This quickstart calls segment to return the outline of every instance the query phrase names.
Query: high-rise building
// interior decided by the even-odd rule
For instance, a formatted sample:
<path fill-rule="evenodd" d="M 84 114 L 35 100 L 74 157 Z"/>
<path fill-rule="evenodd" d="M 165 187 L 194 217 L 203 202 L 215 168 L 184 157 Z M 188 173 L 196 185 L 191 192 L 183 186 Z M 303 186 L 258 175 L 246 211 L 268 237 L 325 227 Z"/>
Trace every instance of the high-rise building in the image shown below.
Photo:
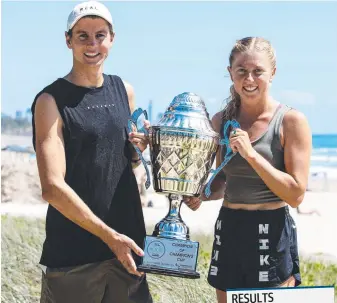
<path fill-rule="evenodd" d="M 25 112 L 25 117 L 27 120 L 31 120 L 32 119 L 32 115 L 31 110 L 30 108 L 27 108 Z"/>
<path fill-rule="evenodd" d="M 17 110 L 15 116 L 16 119 L 22 119 L 23 118 L 23 114 L 21 110 Z"/>

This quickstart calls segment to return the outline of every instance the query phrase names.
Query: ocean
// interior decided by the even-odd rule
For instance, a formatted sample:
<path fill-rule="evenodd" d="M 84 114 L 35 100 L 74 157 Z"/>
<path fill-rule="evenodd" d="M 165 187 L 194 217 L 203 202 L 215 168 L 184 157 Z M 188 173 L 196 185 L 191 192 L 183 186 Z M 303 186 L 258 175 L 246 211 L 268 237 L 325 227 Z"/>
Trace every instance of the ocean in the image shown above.
<path fill-rule="evenodd" d="M 313 147 L 311 161 L 311 166 L 310 171 L 312 175 L 318 178 L 322 177 L 325 179 L 333 179 L 337 180 L 337 134 L 333 134 L 331 135 L 313 135 L 312 142 L 313 140 Z M 2 134 L 1 146 L 3 147 L 11 145 L 14 150 L 13 144 L 21 147 L 31 146 L 31 137 L 27 136 L 11 136 Z M 145 154 L 147 157 L 148 148 Z M 36 156 L 33 153 L 32 157 Z"/>
<path fill-rule="evenodd" d="M 313 147 L 311 161 L 311 173 L 319 176 L 326 177 L 329 179 L 337 179 L 337 133 L 332 135 L 313 135 Z"/>

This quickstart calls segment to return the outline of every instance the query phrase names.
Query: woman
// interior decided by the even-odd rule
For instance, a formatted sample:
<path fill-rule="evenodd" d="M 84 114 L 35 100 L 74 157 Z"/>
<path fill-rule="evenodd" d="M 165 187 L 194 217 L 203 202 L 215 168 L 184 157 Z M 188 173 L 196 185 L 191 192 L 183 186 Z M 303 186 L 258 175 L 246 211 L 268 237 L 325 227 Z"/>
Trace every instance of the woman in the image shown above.
<path fill-rule="evenodd" d="M 222 138 L 229 136 L 229 146 L 235 154 L 214 180 L 212 184 L 212 195 L 206 199 L 203 195 L 202 200 L 210 200 L 223 199 L 223 204 L 215 225 L 215 235 L 209 272 L 208 281 L 216 290 L 219 303 L 226 303 L 226 289 L 295 286 L 301 283 L 295 224 L 289 213 L 288 207 L 297 208 L 303 200 L 308 180 L 311 150 L 311 135 L 307 120 L 301 113 L 275 100 L 270 96 L 269 89 L 276 73 L 276 62 L 275 53 L 270 43 L 262 38 L 249 37 L 237 41 L 230 54 L 228 70 L 232 81 L 231 96 L 225 109 L 214 116 L 211 120 L 216 131 L 220 133 Z M 231 130 L 230 134 L 223 134 L 224 123 L 234 119 L 239 122 L 240 128 Z M 220 165 L 226 153 L 226 146 L 219 149 L 216 160 L 216 166 Z M 196 198 L 186 202 L 196 209 L 200 203 Z"/>
<path fill-rule="evenodd" d="M 69 16 L 65 37 L 67 46 L 72 51 L 73 65 L 69 74 L 56 80 L 37 95 L 32 106 L 33 120 L 33 142 L 36 152 L 43 197 L 49 204 L 46 222 L 46 236 L 40 262 L 44 267 L 42 281 L 41 302 L 89 302 L 114 302 L 119 303 L 142 302 L 152 302 L 145 276 L 136 270 L 137 256 L 142 256 L 143 252 L 141 248 L 146 232 L 137 184 L 132 168 L 141 163 L 130 142 L 137 144 L 142 152 L 148 143 L 144 135 L 135 133 L 128 134 L 127 123 L 134 106 L 133 88 L 117 76 L 103 74 L 103 66 L 112 45 L 115 34 L 111 14 L 105 6 L 98 2 L 91 1 L 77 4 Z"/>

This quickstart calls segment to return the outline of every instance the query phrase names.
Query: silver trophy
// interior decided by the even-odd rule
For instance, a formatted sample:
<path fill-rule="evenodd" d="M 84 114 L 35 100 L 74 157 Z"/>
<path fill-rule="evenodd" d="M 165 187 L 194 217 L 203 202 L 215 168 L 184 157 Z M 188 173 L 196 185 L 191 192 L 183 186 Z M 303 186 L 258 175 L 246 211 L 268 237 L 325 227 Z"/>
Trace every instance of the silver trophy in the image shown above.
<path fill-rule="evenodd" d="M 156 193 L 168 195 L 170 205 L 168 213 L 161 221 L 157 223 L 151 236 L 146 236 L 144 243 L 144 255 L 141 264 L 138 268 L 140 271 L 189 278 L 199 278 L 200 274 L 196 271 L 199 243 L 190 240 L 189 229 L 182 219 L 180 213 L 183 196 L 199 196 L 211 170 L 219 143 L 219 134 L 213 130 L 204 102 L 198 95 L 191 93 L 182 93 L 175 97 L 158 123 L 147 130 L 137 126 L 140 116 L 147 120 L 147 112 L 141 109 L 136 110 L 129 121 L 129 130 L 136 129 L 149 135 L 149 142 L 153 182 L 153 187 Z M 147 175 L 146 188 L 150 187 L 150 175 L 147 164 L 139 149 L 134 146 L 145 167 Z"/>

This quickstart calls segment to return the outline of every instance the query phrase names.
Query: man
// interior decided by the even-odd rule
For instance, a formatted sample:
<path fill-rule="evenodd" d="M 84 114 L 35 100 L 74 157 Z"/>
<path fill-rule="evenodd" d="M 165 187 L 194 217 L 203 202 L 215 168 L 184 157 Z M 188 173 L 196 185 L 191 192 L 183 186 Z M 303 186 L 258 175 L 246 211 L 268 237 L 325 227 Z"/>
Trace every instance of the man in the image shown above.
<path fill-rule="evenodd" d="M 32 105 L 33 123 L 33 142 L 36 153 L 43 197 L 49 204 L 46 221 L 46 236 L 40 262 L 45 269 L 42 274 L 41 302 L 80 303 L 107 302 L 111 303 L 152 302 L 145 275 L 137 271 L 136 265 L 143 254 L 142 247 L 145 234 L 145 226 L 137 184 L 132 168 L 140 164 L 140 160 L 131 144 L 137 145 L 141 151 L 145 150 L 148 143 L 147 139 L 143 134 L 135 133 L 128 134 L 127 123 L 134 108 L 134 95 L 132 86 L 116 76 L 103 74 L 103 66 L 113 42 L 115 33 L 111 14 L 103 4 L 93 1 L 77 4 L 69 16 L 65 36 L 67 46 L 72 52 L 73 63 L 71 70 L 66 76 L 58 79 L 38 93 Z"/>

